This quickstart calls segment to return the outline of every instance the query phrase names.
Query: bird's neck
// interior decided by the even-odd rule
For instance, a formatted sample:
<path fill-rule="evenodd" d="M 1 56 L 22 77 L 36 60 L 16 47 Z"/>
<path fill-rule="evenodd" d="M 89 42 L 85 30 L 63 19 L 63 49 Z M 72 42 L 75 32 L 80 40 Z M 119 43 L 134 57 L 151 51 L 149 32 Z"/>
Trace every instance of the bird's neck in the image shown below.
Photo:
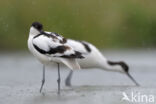
<path fill-rule="evenodd" d="M 107 61 L 105 61 L 102 65 L 103 69 L 105 69 L 109 71 L 118 72 L 123 73 L 124 72 L 122 67 L 121 66 L 119 62 Z"/>
<path fill-rule="evenodd" d="M 33 27 L 31 27 L 30 30 L 29 35 L 35 36 L 36 35 L 40 34 L 40 32 L 36 29 Z"/>

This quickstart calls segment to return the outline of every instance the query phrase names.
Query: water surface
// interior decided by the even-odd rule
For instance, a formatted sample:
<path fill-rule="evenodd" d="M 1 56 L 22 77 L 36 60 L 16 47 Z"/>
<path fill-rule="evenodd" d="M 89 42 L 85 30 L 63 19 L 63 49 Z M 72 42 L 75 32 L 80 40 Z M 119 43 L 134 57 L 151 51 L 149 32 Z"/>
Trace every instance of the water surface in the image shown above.
<path fill-rule="evenodd" d="M 43 90 L 44 93 L 42 94 L 39 93 L 40 83 L 41 85 L 42 66 L 30 53 L 26 52 L 0 53 L 0 104 L 44 104 L 49 104 L 53 103 L 58 104 L 102 104 L 106 103 L 109 104 L 126 104 L 130 103 L 126 101 L 121 101 L 122 97 L 122 93 L 125 92 L 130 95 L 132 91 L 136 93 L 139 92 L 142 94 L 152 94 L 156 97 L 156 82 L 155 84 L 156 78 L 156 50 L 130 50 L 124 51 L 110 50 L 108 51 L 103 51 L 106 57 L 113 61 L 120 60 L 125 60 L 129 64 L 130 68 L 130 72 L 133 77 L 140 83 L 141 87 L 136 87 L 130 79 L 126 75 L 118 73 L 112 72 L 107 72 L 99 69 L 87 70 L 79 70 L 75 71 L 72 81 L 73 87 L 69 88 L 64 85 L 64 80 L 69 72 L 68 68 L 61 66 L 61 74 L 62 82 L 61 84 L 62 92 L 61 96 L 57 96 L 57 70 L 56 66 L 46 68 L 46 83 Z"/>

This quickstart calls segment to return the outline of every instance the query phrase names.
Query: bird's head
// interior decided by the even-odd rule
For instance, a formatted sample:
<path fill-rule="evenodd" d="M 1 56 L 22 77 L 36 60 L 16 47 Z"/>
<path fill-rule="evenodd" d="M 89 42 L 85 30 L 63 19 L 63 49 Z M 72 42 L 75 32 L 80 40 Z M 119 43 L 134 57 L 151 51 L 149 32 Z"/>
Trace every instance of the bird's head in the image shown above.
<path fill-rule="evenodd" d="M 129 70 L 129 69 L 128 65 L 124 62 L 123 61 L 117 62 L 108 61 L 108 64 L 112 66 L 116 66 L 117 65 L 121 67 L 119 68 L 118 66 L 118 70 L 115 71 L 119 72 L 124 73 L 137 85 L 135 86 L 139 86 L 139 85 L 134 78 L 130 75 Z"/>
<path fill-rule="evenodd" d="M 108 61 L 108 63 L 111 67 L 112 65 L 112 68 L 116 70 L 113 71 L 121 72 L 122 73 L 126 73 L 124 72 L 128 73 L 129 72 L 129 68 L 127 64 L 125 62 L 121 61 L 118 62 Z M 114 67 L 115 68 L 113 68 L 113 67 Z"/>
<path fill-rule="evenodd" d="M 129 71 L 129 67 L 128 66 L 125 62 L 121 61 L 120 60 L 119 64 L 123 70 L 124 72 L 128 73 Z"/>
<path fill-rule="evenodd" d="M 43 25 L 41 23 L 37 22 L 33 22 L 30 29 L 30 33 L 34 35 L 36 35 L 40 34 L 43 30 Z"/>

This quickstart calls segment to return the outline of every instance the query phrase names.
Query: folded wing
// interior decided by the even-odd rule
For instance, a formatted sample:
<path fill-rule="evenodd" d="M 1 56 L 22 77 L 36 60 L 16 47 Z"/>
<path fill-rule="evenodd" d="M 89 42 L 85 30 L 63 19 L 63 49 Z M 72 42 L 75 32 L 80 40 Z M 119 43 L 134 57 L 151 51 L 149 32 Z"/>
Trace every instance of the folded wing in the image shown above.
<path fill-rule="evenodd" d="M 62 39 L 60 39 L 55 36 L 41 34 L 41 35 L 38 36 L 33 39 L 33 45 L 36 50 L 42 54 L 46 55 L 50 57 L 56 57 L 61 58 L 61 61 L 70 68 L 73 69 L 80 69 L 80 67 L 76 60 L 74 59 L 79 58 L 84 58 L 80 52 L 76 51 L 71 47 L 68 45 L 64 44 L 59 41 Z"/>

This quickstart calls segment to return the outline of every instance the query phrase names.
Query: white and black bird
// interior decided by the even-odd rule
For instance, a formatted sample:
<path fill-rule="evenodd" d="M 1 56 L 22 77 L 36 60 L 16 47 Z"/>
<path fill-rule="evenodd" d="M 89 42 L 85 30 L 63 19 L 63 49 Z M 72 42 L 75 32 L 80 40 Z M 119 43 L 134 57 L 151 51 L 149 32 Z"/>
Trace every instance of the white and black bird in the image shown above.
<path fill-rule="evenodd" d="M 58 94 L 60 94 L 60 69 L 59 64 L 62 63 L 69 67 L 71 69 L 80 69 L 80 65 L 78 63 L 76 59 L 79 59 L 84 58 L 80 52 L 75 50 L 74 49 L 70 44 L 64 44 L 66 43 L 66 39 L 63 37 L 55 33 L 49 32 L 47 32 L 43 31 L 43 27 L 41 23 L 37 22 L 33 22 L 31 26 L 28 40 L 28 47 L 30 51 L 43 65 L 43 77 L 41 86 L 40 91 L 41 93 L 44 84 L 45 82 L 45 65 L 55 63 L 58 65 Z"/>
<path fill-rule="evenodd" d="M 129 68 L 127 64 L 125 62 L 121 61 L 116 62 L 108 60 L 107 58 L 103 56 L 103 55 L 95 46 L 90 43 L 83 41 L 79 41 L 70 39 L 66 39 L 66 43 L 64 44 L 71 44 L 71 46 L 72 46 L 74 50 L 81 52 L 82 54 L 85 58 L 83 60 L 79 60 L 78 58 L 78 61 L 81 67 L 81 69 L 86 69 L 97 68 L 103 70 L 116 72 L 125 73 L 138 87 L 139 85 L 136 81 L 129 73 Z M 67 77 L 65 82 L 66 86 L 71 86 L 71 80 L 73 72 L 72 69 Z"/>

